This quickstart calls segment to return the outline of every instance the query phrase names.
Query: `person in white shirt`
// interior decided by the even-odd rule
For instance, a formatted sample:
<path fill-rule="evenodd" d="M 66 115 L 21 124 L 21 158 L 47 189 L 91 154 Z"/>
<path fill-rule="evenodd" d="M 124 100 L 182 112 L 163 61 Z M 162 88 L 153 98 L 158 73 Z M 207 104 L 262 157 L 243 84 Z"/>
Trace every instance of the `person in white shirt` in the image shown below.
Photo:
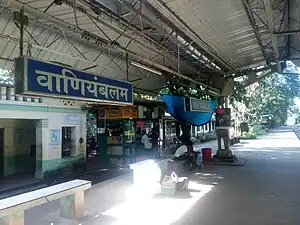
<path fill-rule="evenodd" d="M 184 156 L 188 151 L 187 147 L 185 146 L 187 145 L 181 145 L 176 151 L 174 155 L 175 158 L 179 158 L 180 156 Z"/>
<path fill-rule="evenodd" d="M 230 139 L 233 139 L 235 136 L 235 130 L 234 126 L 231 126 L 230 131 Z"/>
<path fill-rule="evenodd" d="M 151 150 L 152 149 L 152 145 L 150 141 L 148 136 L 144 130 L 142 133 L 141 143 L 144 144 L 144 148 L 147 150 Z"/>
<path fill-rule="evenodd" d="M 192 169 L 196 164 L 195 159 L 195 155 L 193 154 L 189 154 L 188 149 L 186 145 L 181 145 L 176 151 L 174 155 L 174 161 L 179 161 L 183 160 L 186 161 L 182 164 L 187 168 Z"/>

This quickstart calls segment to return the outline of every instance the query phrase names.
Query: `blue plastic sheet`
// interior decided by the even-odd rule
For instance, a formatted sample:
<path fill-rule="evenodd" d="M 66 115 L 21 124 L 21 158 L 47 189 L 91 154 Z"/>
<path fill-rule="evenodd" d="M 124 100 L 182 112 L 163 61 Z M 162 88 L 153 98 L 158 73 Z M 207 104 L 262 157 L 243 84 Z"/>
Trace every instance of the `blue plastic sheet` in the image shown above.
<path fill-rule="evenodd" d="M 185 110 L 185 104 L 184 97 L 182 96 L 165 95 L 161 95 L 161 98 L 165 105 L 165 108 L 166 112 L 173 116 L 176 120 L 188 123 L 189 124 L 196 126 L 200 126 L 205 124 L 209 122 L 216 108 L 216 102 L 213 100 L 210 101 L 211 107 L 211 111 L 209 112 L 193 112 L 195 111 L 187 112 Z"/>

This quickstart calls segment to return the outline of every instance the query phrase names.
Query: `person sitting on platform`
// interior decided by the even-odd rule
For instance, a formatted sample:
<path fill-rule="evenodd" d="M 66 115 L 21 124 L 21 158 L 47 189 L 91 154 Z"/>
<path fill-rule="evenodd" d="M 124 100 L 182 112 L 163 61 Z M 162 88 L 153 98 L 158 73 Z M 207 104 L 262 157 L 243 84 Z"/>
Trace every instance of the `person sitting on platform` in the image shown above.
<path fill-rule="evenodd" d="M 158 143 L 159 135 L 157 131 L 157 128 L 153 128 L 151 132 L 151 136 L 150 134 L 151 139 L 152 149 L 154 156 L 154 158 L 158 158 L 159 156 L 159 152 Z"/>
<path fill-rule="evenodd" d="M 176 151 L 174 155 L 174 161 L 181 161 L 185 160 L 185 162 L 183 164 L 184 167 L 191 169 L 195 167 L 196 166 L 195 157 L 195 152 L 191 152 L 186 145 L 181 145 Z"/>

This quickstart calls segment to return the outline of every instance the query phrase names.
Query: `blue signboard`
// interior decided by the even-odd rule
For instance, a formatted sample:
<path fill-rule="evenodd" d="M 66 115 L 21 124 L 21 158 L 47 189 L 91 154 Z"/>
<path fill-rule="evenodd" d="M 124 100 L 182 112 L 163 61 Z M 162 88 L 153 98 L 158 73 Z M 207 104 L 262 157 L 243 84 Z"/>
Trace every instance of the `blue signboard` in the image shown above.
<path fill-rule="evenodd" d="M 62 98 L 83 100 L 88 101 L 97 101 L 126 104 L 132 104 L 133 100 L 133 89 L 132 84 L 124 81 L 119 81 L 89 73 L 84 72 L 67 67 L 26 57 L 20 57 L 15 60 L 15 72 L 16 94 L 26 94 Z"/>

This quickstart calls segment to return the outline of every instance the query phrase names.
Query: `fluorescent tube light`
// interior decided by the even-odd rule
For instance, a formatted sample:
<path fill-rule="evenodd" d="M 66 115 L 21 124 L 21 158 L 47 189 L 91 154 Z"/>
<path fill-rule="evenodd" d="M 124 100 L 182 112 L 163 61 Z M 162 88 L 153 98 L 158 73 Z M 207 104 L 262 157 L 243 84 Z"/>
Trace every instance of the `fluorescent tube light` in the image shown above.
<path fill-rule="evenodd" d="M 163 74 L 159 71 L 146 66 L 133 61 L 131 63 L 132 65 L 148 71 L 154 73 L 158 75 L 162 75 Z"/>

